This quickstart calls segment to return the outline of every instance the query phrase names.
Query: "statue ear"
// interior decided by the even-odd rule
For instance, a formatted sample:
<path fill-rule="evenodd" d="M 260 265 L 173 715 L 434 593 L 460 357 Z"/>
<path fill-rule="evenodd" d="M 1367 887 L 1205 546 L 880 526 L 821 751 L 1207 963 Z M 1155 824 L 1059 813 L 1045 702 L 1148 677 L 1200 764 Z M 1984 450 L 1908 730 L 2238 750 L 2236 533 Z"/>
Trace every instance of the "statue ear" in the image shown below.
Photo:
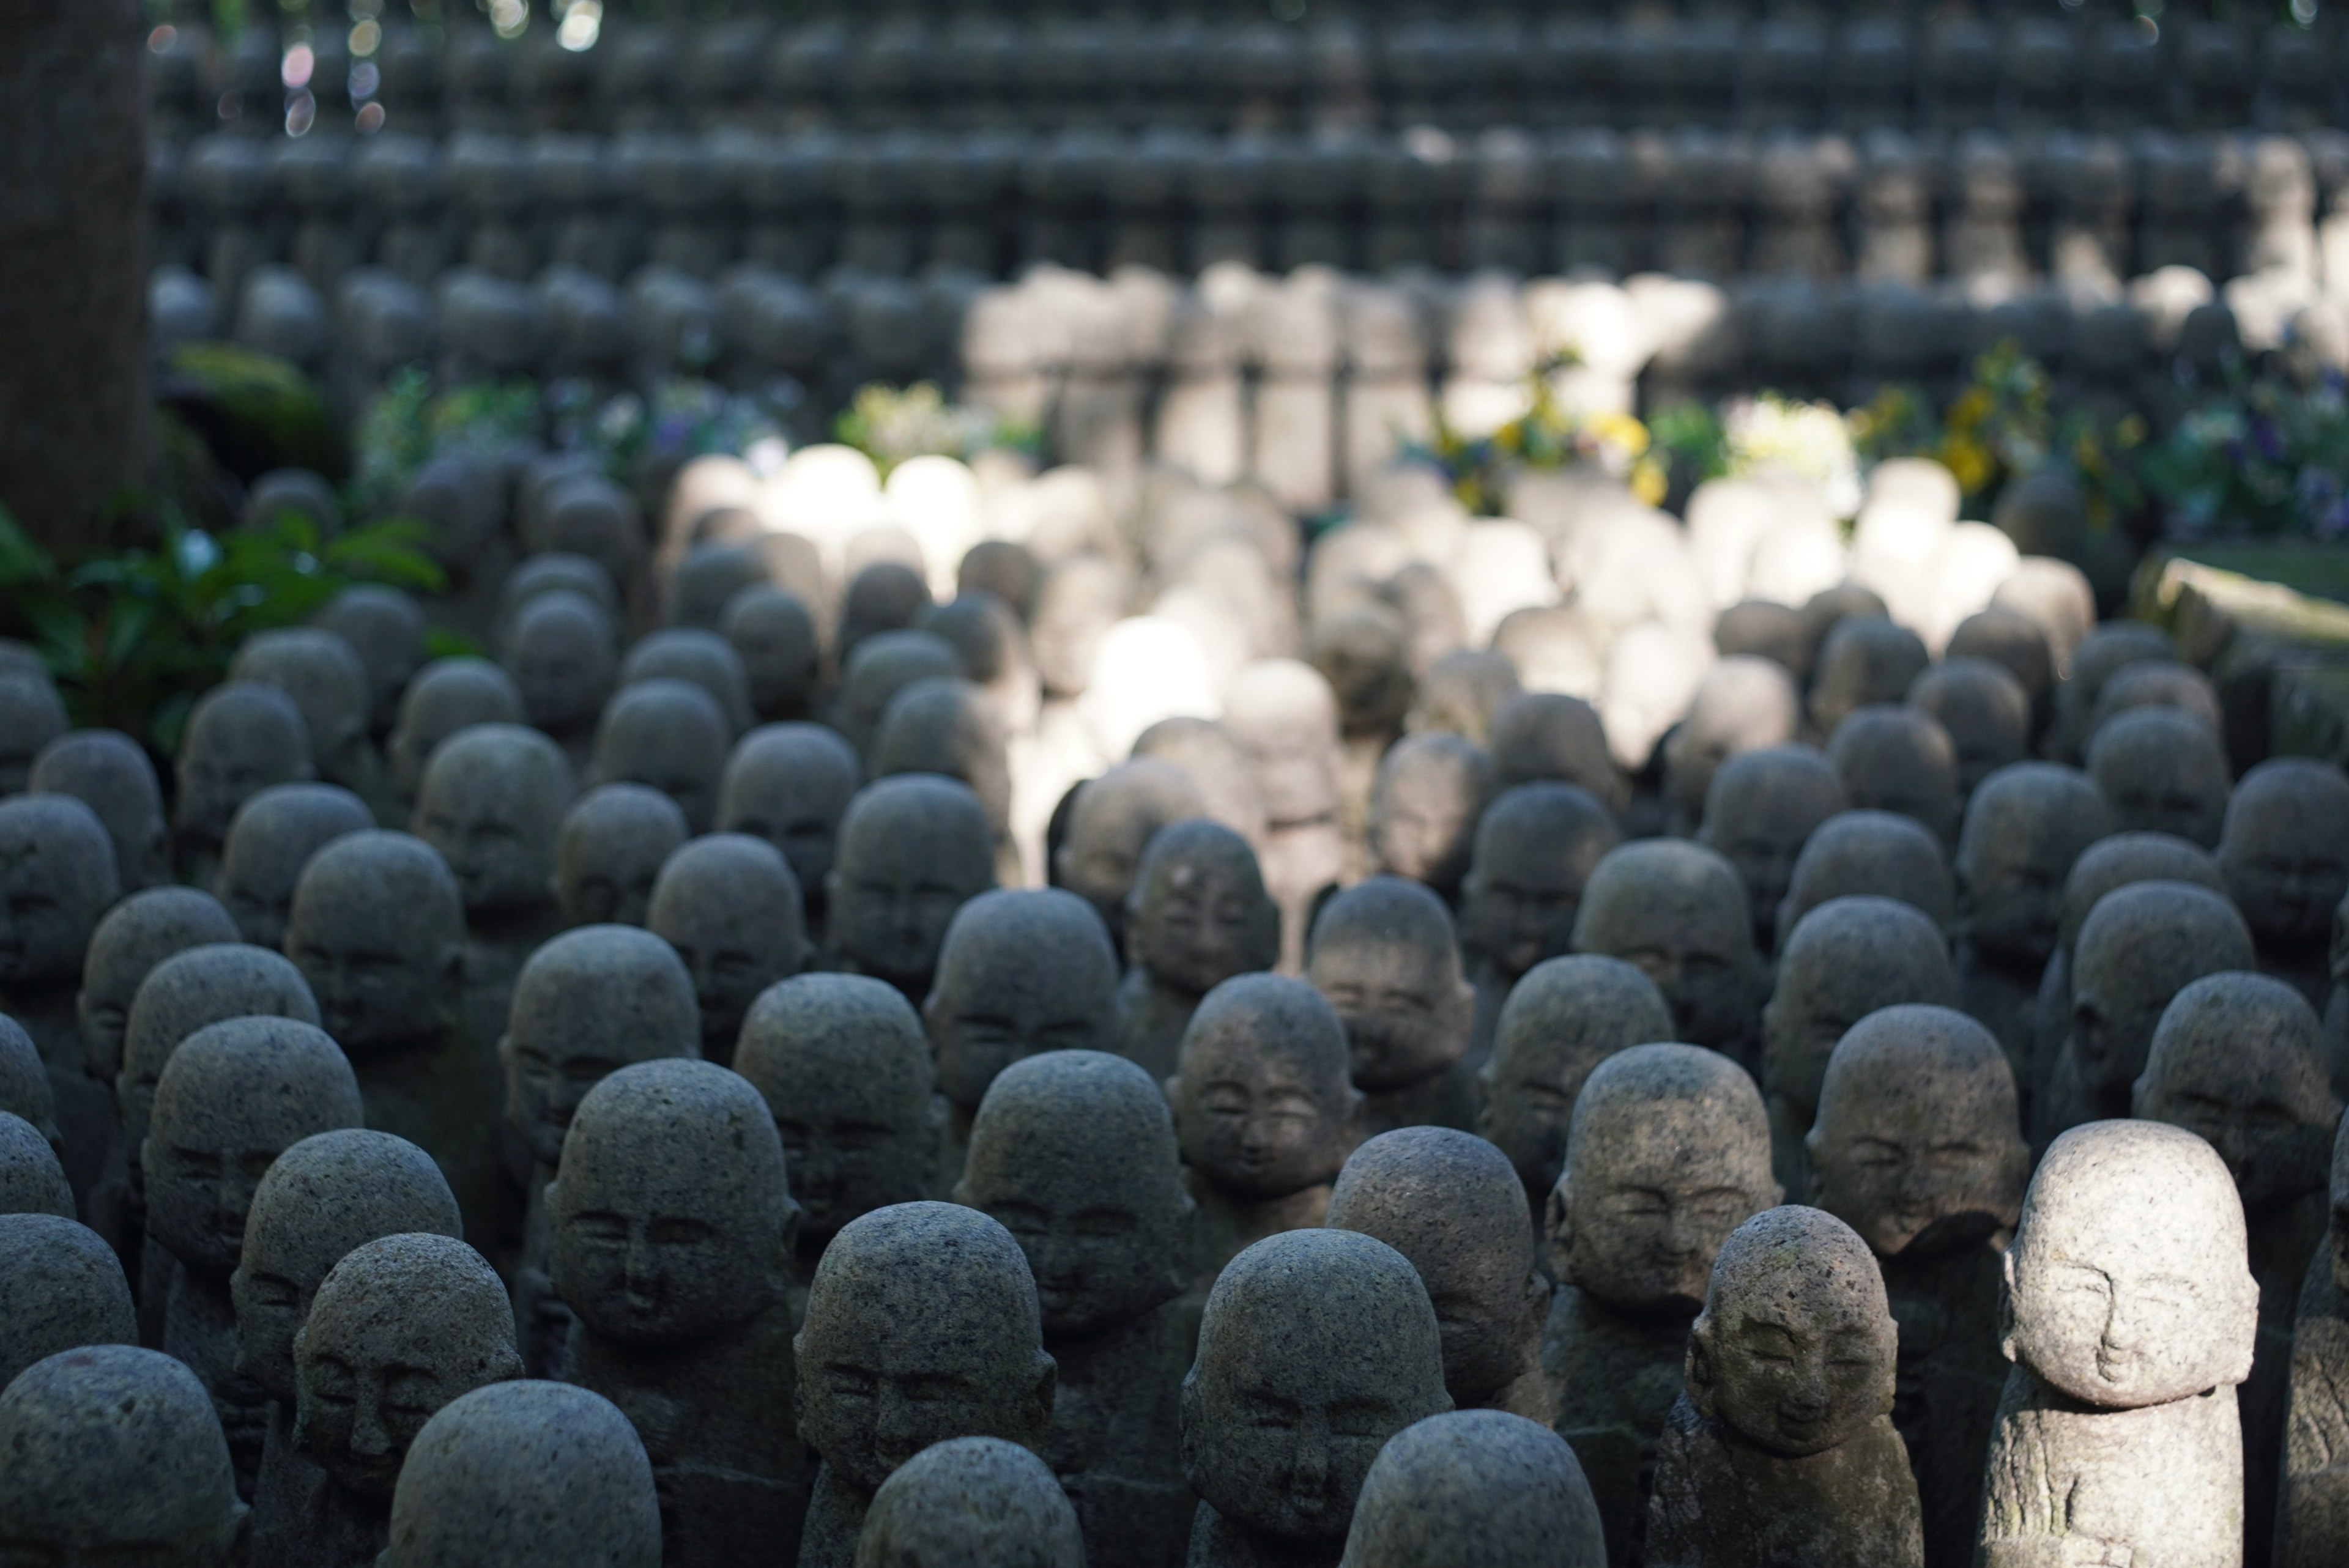
<path fill-rule="evenodd" d="M 2015 1286 L 2015 1251 L 2011 1244 L 2002 1254 L 2002 1275 L 1999 1309 L 1999 1340 L 2002 1355 L 2011 1362 L 2018 1362 L 2017 1328 L 2013 1300 Z"/>
<path fill-rule="evenodd" d="M 1040 1452 L 1050 1431 L 1057 1388 L 1058 1363 L 1040 1347 L 1037 1353 L 1033 1384 L 1030 1393 L 1029 1447 Z"/>
<path fill-rule="evenodd" d="M 1566 1264 L 1573 1250 L 1574 1233 L 1571 1216 L 1572 1201 L 1570 1178 L 1562 1175 L 1553 1189 L 1546 1203 L 1545 1222 L 1552 1274 L 1558 1279 L 1570 1280 L 1570 1273 Z"/>
<path fill-rule="evenodd" d="M 771 1266 L 780 1287 L 787 1285 L 793 1264 L 797 1241 L 805 1212 L 801 1204 L 787 1195 L 780 1245 Z"/>
<path fill-rule="evenodd" d="M 1711 1323 L 1709 1317 L 1701 1315 L 1690 1333 L 1684 1358 L 1684 1383 L 1688 1397 L 1699 1415 L 1708 1419 L 1718 1418 L 1714 1395 L 1718 1376 L 1710 1346 Z"/>

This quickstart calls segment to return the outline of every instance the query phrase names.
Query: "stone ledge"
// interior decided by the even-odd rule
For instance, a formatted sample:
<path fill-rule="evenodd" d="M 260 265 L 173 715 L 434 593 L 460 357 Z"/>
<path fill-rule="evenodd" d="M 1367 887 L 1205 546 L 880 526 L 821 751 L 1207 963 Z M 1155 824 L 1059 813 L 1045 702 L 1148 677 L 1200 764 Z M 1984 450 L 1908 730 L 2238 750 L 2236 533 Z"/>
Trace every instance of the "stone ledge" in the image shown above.
<path fill-rule="evenodd" d="M 2131 613 L 2172 633 L 2183 657 L 2209 672 L 2225 708 L 2228 752 L 2238 772 L 2271 755 L 2302 755 L 2349 763 L 2349 548 L 2298 542 L 2168 547 L 2150 554 L 2139 567 L 2131 595 Z"/>

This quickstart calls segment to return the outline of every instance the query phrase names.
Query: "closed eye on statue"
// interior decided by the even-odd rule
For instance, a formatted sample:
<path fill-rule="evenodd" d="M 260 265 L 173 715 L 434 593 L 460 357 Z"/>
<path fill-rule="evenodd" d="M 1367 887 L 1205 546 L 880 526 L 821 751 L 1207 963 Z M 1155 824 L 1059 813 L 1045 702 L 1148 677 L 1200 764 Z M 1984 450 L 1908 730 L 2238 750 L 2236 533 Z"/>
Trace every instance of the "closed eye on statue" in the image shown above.
<path fill-rule="evenodd" d="M 902 1379 L 900 1387 L 905 1398 L 916 1403 L 936 1404 L 969 1397 L 974 1390 L 970 1378 L 958 1374 L 944 1372 L 910 1374 Z"/>
<path fill-rule="evenodd" d="M 1522 1079 L 1515 1087 L 1515 1094 L 1531 1106 L 1562 1112 L 1569 1109 L 1574 1099 L 1563 1089 L 1548 1082 L 1532 1079 Z"/>
<path fill-rule="evenodd" d="M 1359 1399 L 1333 1401 L 1327 1412 L 1329 1429 L 1332 1437 L 1383 1439 L 1392 1429 L 1392 1408 L 1383 1401 Z"/>
<path fill-rule="evenodd" d="M 647 1224 L 647 1238 L 653 1243 L 662 1245 L 703 1245 L 714 1241 L 718 1235 L 715 1227 L 701 1220 L 687 1216 L 657 1216 Z"/>
<path fill-rule="evenodd" d="M 1756 1359 L 1772 1362 L 1792 1361 L 1799 1347 L 1796 1336 L 1783 1326 L 1747 1318 L 1740 1327 L 1739 1346 L 1749 1356 Z"/>
<path fill-rule="evenodd" d="M 585 1241 L 617 1245 L 626 1243 L 629 1236 L 630 1223 L 624 1215 L 602 1212 L 589 1212 L 572 1215 L 566 1225 L 575 1237 Z"/>
<path fill-rule="evenodd" d="M 1096 1207 L 1080 1211 L 1071 1221 L 1071 1229 L 1079 1236 L 1098 1239 L 1116 1239 L 1130 1235 L 1140 1228 L 1139 1217 L 1128 1211 L 1105 1207 Z"/>

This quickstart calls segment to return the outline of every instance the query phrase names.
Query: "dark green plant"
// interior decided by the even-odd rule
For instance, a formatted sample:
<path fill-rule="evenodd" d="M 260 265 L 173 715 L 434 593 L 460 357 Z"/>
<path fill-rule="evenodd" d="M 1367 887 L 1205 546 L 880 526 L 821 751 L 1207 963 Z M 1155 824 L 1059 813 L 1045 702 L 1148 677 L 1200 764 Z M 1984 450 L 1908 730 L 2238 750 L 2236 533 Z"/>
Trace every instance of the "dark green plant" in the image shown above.
<path fill-rule="evenodd" d="M 299 624 L 347 586 L 371 582 L 431 593 L 445 590 L 445 577 L 425 549 L 430 525 L 413 520 L 388 520 L 323 537 L 309 519 L 285 512 L 265 523 L 212 533 L 168 520 L 157 544 L 70 562 L 58 561 L 0 506 L 0 631 L 31 641 L 49 665 L 75 725 L 118 727 L 167 757 L 174 751 L 194 697 L 222 680 L 236 647 L 254 633 Z"/>

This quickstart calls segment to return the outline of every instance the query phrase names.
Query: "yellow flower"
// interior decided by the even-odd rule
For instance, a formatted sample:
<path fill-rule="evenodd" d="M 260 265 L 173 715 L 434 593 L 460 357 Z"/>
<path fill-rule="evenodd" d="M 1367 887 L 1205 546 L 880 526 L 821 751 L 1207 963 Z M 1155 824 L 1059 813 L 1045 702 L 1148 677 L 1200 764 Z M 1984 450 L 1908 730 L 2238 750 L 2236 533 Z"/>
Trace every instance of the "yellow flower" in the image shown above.
<path fill-rule="evenodd" d="M 1651 457 L 1642 457 L 1634 464 L 1630 476 L 1630 487 L 1634 497 L 1647 506 L 1660 506 L 1664 500 L 1669 487 L 1662 465 Z"/>

